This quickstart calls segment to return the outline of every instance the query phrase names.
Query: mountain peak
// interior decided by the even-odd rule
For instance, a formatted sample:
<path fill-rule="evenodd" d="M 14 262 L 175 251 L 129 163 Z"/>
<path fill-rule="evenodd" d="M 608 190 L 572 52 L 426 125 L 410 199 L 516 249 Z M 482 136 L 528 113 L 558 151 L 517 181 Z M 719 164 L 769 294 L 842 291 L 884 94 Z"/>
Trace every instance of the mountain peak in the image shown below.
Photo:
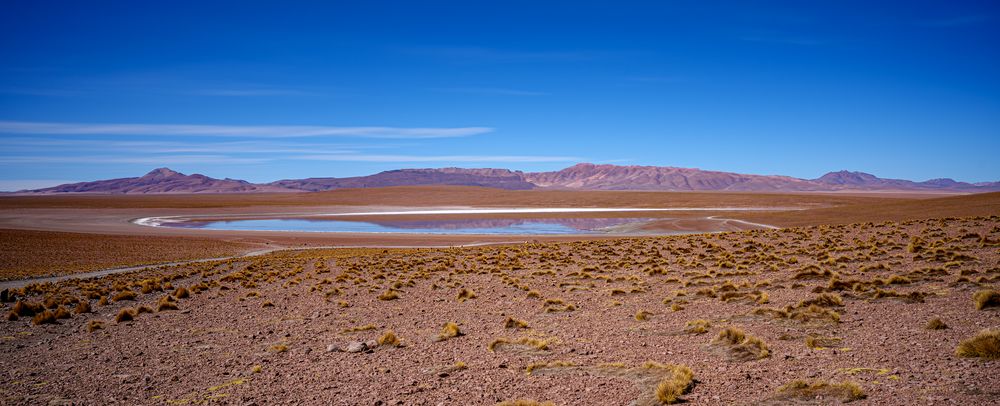
<path fill-rule="evenodd" d="M 160 167 L 162 168 L 157 168 L 147 173 L 144 177 L 166 177 L 179 176 L 177 175 L 183 176 L 183 174 L 172 170 L 166 167 Z"/>

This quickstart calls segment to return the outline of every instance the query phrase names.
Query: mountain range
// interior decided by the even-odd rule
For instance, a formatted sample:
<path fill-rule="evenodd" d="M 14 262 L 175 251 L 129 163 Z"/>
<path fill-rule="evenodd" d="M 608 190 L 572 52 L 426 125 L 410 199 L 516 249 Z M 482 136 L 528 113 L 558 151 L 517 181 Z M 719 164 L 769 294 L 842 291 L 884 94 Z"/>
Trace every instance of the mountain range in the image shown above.
<path fill-rule="evenodd" d="M 1000 191 L 1000 182 L 970 183 L 955 181 L 951 179 L 934 179 L 920 182 L 896 179 L 884 179 L 867 173 L 847 171 L 831 172 L 816 179 L 805 179 L 775 175 L 757 175 L 674 167 L 602 165 L 582 163 L 558 171 L 546 172 L 527 172 L 487 168 L 477 169 L 449 168 L 392 170 L 366 176 L 337 178 L 331 177 L 280 180 L 274 182 L 257 184 L 235 179 L 218 179 L 198 174 L 187 175 L 165 168 L 158 168 L 140 177 L 124 178 L 67 184 L 41 189 L 22 191 L 18 194 L 51 194 L 74 193 L 112 194 L 215 193 L 313 192 L 347 188 L 367 188 L 397 186 L 438 185 L 477 186 L 512 190 L 545 189 L 674 191 L 742 191 L 765 192 L 822 191 L 932 191 L 972 193 Z"/>

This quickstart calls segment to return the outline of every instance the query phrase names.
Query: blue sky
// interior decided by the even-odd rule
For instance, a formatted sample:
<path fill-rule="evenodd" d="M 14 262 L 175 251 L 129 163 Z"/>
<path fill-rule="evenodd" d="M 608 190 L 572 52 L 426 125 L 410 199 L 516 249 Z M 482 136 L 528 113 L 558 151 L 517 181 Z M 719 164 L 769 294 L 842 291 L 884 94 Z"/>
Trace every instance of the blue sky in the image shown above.
<path fill-rule="evenodd" d="M 124 2 L 33 1 L 6 3 L 0 22 L 0 190 L 136 175 L 164 165 L 183 172 L 260 181 L 317 176 L 352 176 L 405 167 L 500 167 L 532 171 L 560 169 L 578 162 L 674 166 L 814 178 L 834 169 L 861 170 L 885 177 L 921 180 L 943 176 L 965 181 L 1000 181 L 1000 5 L 992 1 L 624 2 L 402 2 Z"/>

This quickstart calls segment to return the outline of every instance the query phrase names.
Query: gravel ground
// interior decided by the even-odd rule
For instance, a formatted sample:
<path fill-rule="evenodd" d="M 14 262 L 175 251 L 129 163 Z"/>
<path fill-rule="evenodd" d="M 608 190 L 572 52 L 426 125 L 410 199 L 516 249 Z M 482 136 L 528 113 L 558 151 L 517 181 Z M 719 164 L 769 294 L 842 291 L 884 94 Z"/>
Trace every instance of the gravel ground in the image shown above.
<path fill-rule="evenodd" d="M 443 249 L 385 249 L 313 250 L 147 270 L 88 281 L 65 281 L 6 292 L 19 300 L 72 310 L 82 298 L 94 309 L 51 324 L 33 325 L 31 315 L 0 323 L 1 404 L 223 404 L 448 405 L 487 404 L 527 398 L 563 405 L 655 404 L 657 385 L 672 376 L 669 368 L 642 367 L 648 361 L 690 367 L 694 380 L 679 398 L 693 404 L 840 403 L 856 399 L 822 391 L 795 398 L 777 388 L 795 380 L 855 383 L 865 394 L 853 404 L 1000 404 L 1000 361 L 956 356 L 956 345 L 986 328 L 1000 328 L 998 307 L 974 308 L 973 293 L 1000 286 L 1000 217 L 969 218 L 752 231 L 705 235 Z M 711 344 L 718 333 L 732 326 L 766 343 L 767 357 L 747 359 L 725 344 Z M 155 311 L 158 303 L 180 286 L 197 293 L 173 301 L 179 309 Z M 152 308 L 131 321 L 115 322 L 122 308 Z M 100 297 L 116 296 L 122 289 L 137 293 L 136 299 L 99 304 Z M 686 322 L 701 319 L 711 324 L 703 334 L 685 332 Z M 401 340 L 400 345 L 373 343 L 389 330 Z M 456 322 L 461 334 L 441 339 L 442 327 Z M 925 330 L 927 321 L 936 317 L 949 326 L 945 329 Z M 806 346 L 807 337 L 826 338 L 819 349 Z M 801 302 L 822 296 L 829 301 L 811 308 Z M 524 322 L 527 328 L 507 328 L 508 316 Z M 501 337 L 526 344 L 489 345 Z M 92 321 L 103 321 L 103 329 L 87 331 Z M 347 352 L 366 342 L 373 348 Z"/>

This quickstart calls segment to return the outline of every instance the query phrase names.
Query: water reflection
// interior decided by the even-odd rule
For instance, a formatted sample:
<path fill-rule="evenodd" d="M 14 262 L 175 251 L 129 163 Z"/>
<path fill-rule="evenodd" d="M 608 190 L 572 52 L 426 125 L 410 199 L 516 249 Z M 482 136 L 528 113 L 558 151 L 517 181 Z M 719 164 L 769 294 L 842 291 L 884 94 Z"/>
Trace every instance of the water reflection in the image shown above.
<path fill-rule="evenodd" d="M 207 221 L 191 221 L 163 224 L 167 226 L 216 230 L 263 231 L 285 231 L 351 233 L 399 233 L 422 234 L 496 234 L 521 235 L 627 233 L 651 219 L 645 218 L 551 218 L 499 219 L 462 219 L 403 221 L 351 221 L 316 219 L 285 218 L 287 219 L 258 219 Z"/>

